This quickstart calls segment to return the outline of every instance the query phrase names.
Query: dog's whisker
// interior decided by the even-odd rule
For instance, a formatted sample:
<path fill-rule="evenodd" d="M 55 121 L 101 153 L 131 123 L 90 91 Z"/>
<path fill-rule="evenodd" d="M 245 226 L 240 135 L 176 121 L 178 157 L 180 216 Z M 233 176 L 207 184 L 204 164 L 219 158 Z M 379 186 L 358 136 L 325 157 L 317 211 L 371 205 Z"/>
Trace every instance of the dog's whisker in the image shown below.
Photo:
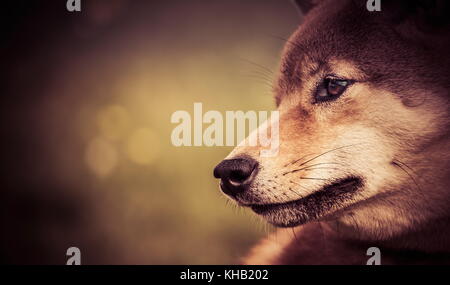
<path fill-rule="evenodd" d="M 261 64 L 254 62 L 254 61 L 243 58 L 238 58 L 241 60 L 248 63 L 253 65 L 253 66 L 257 67 L 271 75 L 275 74 L 274 73 L 271 69 Z"/>
<path fill-rule="evenodd" d="M 270 77 L 263 74 L 255 73 L 246 73 L 241 75 L 249 78 L 261 80 L 266 83 L 272 87 L 273 83 L 273 81 Z"/>
<path fill-rule="evenodd" d="M 395 161 L 401 164 L 407 168 L 414 173 L 416 172 L 409 166 L 405 163 L 401 161 L 396 159 Z"/>
<path fill-rule="evenodd" d="M 301 198 L 304 196 L 298 193 L 298 192 L 294 190 L 290 187 L 288 187 L 288 190 L 297 195 L 299 197 L 297 198 Z M 305 189 L 306 191 L 306 188 Z"/>
<path fill-rule="evenodd" d="M 282 173 L 282 176 L 284 176 L 288 174 L 297 172 L 303 170 L 308 169 L 315 166 L 330 164 L 343 165 L 339 163 L 317 163 L 319 164 L 314 164 L 305 166 L 302 168 L 300 168 L 292 170 Z"/>
<path fill-rule="evenodd" d="M 290 44 L 295 47 L 299 49 L 304 50 L 304 47 L 301 46 L 297 44 L 297 43 L 283 37 L 275 35 L 272 35 L 270 36 L 276 39 L 280 40 L 286 43 L 286 44 Z"/>
<path fill-rule="evenodd" d="M 341 149 L 353 146 L 362 144 L 364 143 L 358 143 L 360 144 L 356 144 L 348 145 L 344 146 L 333 149 L 330 150 L 325 152 L 310 159 L 300 164 L 299 166 L 301 166 L 320 157 L 324 155 L 340 149 Z"/>
<path fill-rule="evenodd" d="M 294 237 L 294 239 L 297 243 L 298 242 L 300 241 L 298 240 L 296 235 L 295 232 L 294 228 L 290 228 L 292 229 L 292 233 Z"/>
<path fill-rule="evenodd" d="M 267 73 L 267 72 L 259 70 L 255 70 L 253 71 L 252 71 L 248 73 L 243 73 L 246 74 L 252 74 L 264 76 L 266 79 L 270 79 L 270 80 L 272 79 L 272 75 Z"/>
<path fill-rule="evenodd" d="M 289 182 L 292 184 L 296 185 L 305 190 L 306 191 L 308 191 L 308 189 L 304 186 L 291 180 Z M 301 195 L 300 195 L 298 196 L 303 196 Z"/>
<path fill-rule="evenodd" d="M 288 166 L 296 163 L 300 161 L 306 157 L 308 156 L 315 155 L 313 154 L 310 154 L 303 156 L 298 159 L 295 160 L 289 163 L 288 163 L 282 167 L 286 167 Z"/>
<path fill-rule="evenodd" d="M 310 168 L 304 169 L 304 171 L 319 170 L 317 169 L 322 170 L 343 170 L 338 168 L 321 167 L 316 167 L 318 168 Z"/>
<path fill-rule="evenodd" d="M 392 163 L 395 167 L 396 166 L 408 175 L 408 176 L 413 182 L 419 190 L 419 191 L 423 191 L 422 190 L 420 186 L 412 174 L 407 171 L 404 167 L 411 170 L 413 172 L 414 172 L 410 167 L 406 165 L 402 162 L 398 160 L 393 160 Z"/>
<path fill-rule="evenodd" d="M 330 179 L 321 178 L 309 177 L 299 177 L 299 179 L 304 179 L 308 180 L 306 179 L 315 180 L 325 180 L 326 181 Z"/>
<path fill-rule="evenodd" d="M 270 77 L 266 77 L 265 75 L 257 73 L 246 73 L 241 75 L 243 75 L 243 76 L 255 78 L 267 80 L 269 82 L 271 82 L 272 79 Z"/>

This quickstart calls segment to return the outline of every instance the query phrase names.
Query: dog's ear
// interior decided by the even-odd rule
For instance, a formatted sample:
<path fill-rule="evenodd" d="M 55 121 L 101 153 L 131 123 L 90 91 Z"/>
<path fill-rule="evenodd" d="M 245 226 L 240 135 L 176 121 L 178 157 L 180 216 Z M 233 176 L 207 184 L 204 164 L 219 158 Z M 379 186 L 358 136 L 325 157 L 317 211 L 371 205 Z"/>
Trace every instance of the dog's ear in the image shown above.
<path fill-rule="evenodd" d="M 382 12 L 385 11 L 388 18 L 393 24 L 400 24 L 406 22 L 415 26 L 419 30 L 426 33 L 431 31 L 435 31 L 450 26 L 450 1 L 446 0 L 385 0 L 382 4 Z"/>
<path fill-rule="evenodd" d="M 317 1 L 315 0 L 292 0 L 297 7 L 303 15 L 305 15 L 315 6 Z"/>

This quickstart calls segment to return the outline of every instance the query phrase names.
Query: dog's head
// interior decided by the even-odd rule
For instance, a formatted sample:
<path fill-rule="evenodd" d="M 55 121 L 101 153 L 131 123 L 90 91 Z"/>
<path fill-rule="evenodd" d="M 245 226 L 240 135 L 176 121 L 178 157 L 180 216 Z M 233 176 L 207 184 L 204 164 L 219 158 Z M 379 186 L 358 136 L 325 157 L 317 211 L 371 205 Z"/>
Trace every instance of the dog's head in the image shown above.
<path fill-rule="evenodd" d="M 365 1 L 324 1 L 315 3 L 300 1 L 300 6 L 308 10 L 300 26 L 286 43 L 274 92 L 279 115 L 278 121 L 280 141 L 278 153 L 275 157 L 260 157 L 261 147 L 244 143 L 234 149 L 230 155 L 215 168 L 214 175 L 221 180 L 221 189 L 239 204 L 248 207 L 274 225 L 285 227 L 294 226 L 313 220 L 338 220 L 345 225 L 355 225 L 368 235 L 384 237 L 399 233 L 413 224 L 419 224 L 448 212 L 449 195 L 443 184 L 448 172 L 449 89 L 448 23 L 441 15 L 440 1 L 402 1 L 382 1 L 381 12 L 367 10 Z M 270 128 L 270 124 L 259 128 Z"/>

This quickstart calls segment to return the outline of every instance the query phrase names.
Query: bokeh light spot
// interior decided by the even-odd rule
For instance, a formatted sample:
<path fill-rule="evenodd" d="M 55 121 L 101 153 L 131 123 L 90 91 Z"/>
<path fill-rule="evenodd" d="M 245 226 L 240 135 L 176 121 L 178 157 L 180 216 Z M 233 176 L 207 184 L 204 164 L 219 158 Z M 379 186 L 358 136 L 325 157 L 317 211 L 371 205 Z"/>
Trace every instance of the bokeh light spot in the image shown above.
<path fill-rule="evenodd" d="M 101 133 L 104 137 L 110 140 L 119 140 L 124 137 L 128 130 L 130 125 L 130 119 L 128 111 L 123 107 L 119 105 L 110 105 L 99 111 L 97 118 L 97 123 Z"/>
<path fill-rule="evenodd" d="M 89 144 L 86 150 L 85 156 L 85 160 L 89 170 L 99 177 L 104 177 L 109 175 L 117 165 L 118 161 L 118 155 L 116 150 L 113 145 L 104 139 L 100 138 L 94 138 Z"/>
<path fill-rule="evenodd" d="M 127 151 L 129 159 L 134 162 L 138 164 L 144 165 L 151 164 L 156 158 L 158 154 L 160 147 L 158 137 L 153 131 L 148 128 L 140 128 L 133 132 L 128 141 L 127 146 Z"/>

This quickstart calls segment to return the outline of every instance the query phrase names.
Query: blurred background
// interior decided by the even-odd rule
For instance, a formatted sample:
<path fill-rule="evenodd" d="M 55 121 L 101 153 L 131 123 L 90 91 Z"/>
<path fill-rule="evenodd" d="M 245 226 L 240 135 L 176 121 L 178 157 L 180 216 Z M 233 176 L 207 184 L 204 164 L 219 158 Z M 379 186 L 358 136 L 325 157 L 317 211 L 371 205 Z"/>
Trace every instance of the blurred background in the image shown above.
<path fill-rule="evenodd" d="M 232 147 L 174 147 L 169 136 L 176 125 L 170 123 L 171 113 L 183 109 L 193 114 L 193 102 L 202 102 L 204 113 L 208 110 L 274 110 L 270 85 L 276 71 L 284 41 L 293 32 L 300 21 L 300 16 L 290 0 L 186 0 L 170 1 L 82 0 L 82 13 L 66 11 L 66 0 L 53 1 L 17 0 L 2 4 L 2 101 L 1 106 L 2 144 L 1 235 L 1 262 L 17 264 L 65 264 L 67 247 L 75 246 L 81 249 L 81 264 L 214 264 L 235 263 L 254 243 L 271 229 L 247 210 L 234 207 L 219 191 L 218 182 L 212 176 L 213 167 L 231 151 Z"/>

